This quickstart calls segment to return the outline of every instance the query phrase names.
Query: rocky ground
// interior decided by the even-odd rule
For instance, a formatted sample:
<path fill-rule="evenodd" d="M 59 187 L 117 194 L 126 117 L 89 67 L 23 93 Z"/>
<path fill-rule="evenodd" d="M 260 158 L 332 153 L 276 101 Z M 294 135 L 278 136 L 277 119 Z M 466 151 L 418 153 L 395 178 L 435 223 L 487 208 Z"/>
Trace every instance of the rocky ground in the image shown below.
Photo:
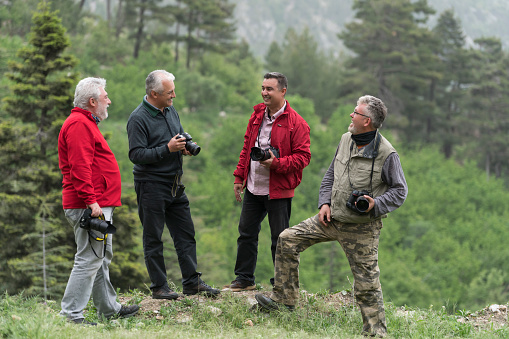
<path fill-rule="evenodd" d="M 463 323 L 470 323 L 480 330 L 490 329 L 495 330 L 507 325 L 508 315 L 508 305 L 499 305 L 493 304 L 479 311 L 462 316 L 458 316 L 457 321 Z M 140 304 L 140 313 L 150 317 L 154 317 L 157 319 L 164 319 L 160 312 L 160 308 L 175 301 L 153 299 L 149 297 L 144 299 Z M 354 299 L 350 293 L 340 292 L 326 296 L 320 295 L 326 302 L 337 307 L 355 307 Z M 222 289 L 222 295 L 231 294 L 236 297 L 245 299 L 246 303 L 253 306 L 257 304 L 254 295 L 261 292 L 256 290 L 252 291 L 236 292 L 232 292 L 228 289 Z M 186 296 L 182 295 L 176 300 L 181 300 L 185 298 L 198 301 L 199 302 L 211 301 L 221 302 L 221 297 L 210 299 L 199 295 L 191 296 Z M 177 316 L 177 321 L 182 322 L 192 321 L 191 315 L 183 312 Z M 399 308 L 396 314 L 403 317 L 411 315 L 414 311 L 403 308 Z M 313 298 L 315 295 L 304 292 L 305 298 Z M 130 298 L 125 297 L 121 297 L 121 303 L 127 302 Z M 222 312 L 218 309 L 214 310 L 214 306 L 206 306 L 210 307 L 212 312 Z M 305 303 L 305 300 L 300 301 Z"/>

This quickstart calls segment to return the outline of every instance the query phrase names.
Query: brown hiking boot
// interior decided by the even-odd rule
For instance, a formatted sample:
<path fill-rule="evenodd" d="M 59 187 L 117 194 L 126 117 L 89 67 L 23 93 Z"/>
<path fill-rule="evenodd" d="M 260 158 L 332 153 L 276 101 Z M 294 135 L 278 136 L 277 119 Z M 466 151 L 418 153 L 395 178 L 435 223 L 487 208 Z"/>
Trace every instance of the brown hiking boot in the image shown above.
<path fill-rule="evenodd" d="M 174 300 L 178 298 L 178 294 L 172 290 L 168 288 L 159 288 L 161 289 L 153 290 L 152 293 L 152 298 L 155 299 L 161 299 Z"/>
<path fill-rule="evenodd" d="M 254 283 L 238 281 L 239 280 L 233 280 L 229 286 L 225 286 L 228 288 L 233 292 L 247 291 L 256 289 L 256 284 Z"/>

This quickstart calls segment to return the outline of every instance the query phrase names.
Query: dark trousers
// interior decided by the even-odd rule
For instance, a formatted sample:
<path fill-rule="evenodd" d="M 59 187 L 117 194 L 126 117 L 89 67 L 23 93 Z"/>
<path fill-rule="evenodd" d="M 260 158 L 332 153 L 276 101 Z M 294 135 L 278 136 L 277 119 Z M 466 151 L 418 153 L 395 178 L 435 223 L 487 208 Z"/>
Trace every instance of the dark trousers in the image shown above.
<path fill-rule="evenodd" d="M 167 288 L 167 276 L 163 253 L 162 235 L 165 222 L 173 240 L 177 255 L 182 276 L 182 286 L 194 286 L 198 284 L 201 273 L 196 271 L 197 267 L 196 246 L 194 226 L 191 216 L 188 197 L 184 194 L 178 198 L 171 197 L 171 184 L 155 182 L 135 182 L 135 188 L 137 195 L 139 217 L 143 226 L 143 243 L 145 263 L 152 283 L 150 289 Z"/>
<path fill-rule="evenodd" d="M 239 223 L 239 237 L 237 241 L 237 258 L 234 272 L 237 277 L 236 280 L 252 283 L 256 283 L 254 274 L 257 262 L 258 244 L 258 238 L 261 228 L 261 223 L 267 214 L 271 233 L 271 245 L 272 259 L 274 264 L 277 241 L 280 233 L 289 227 L 289 221 L 291 213 L 291 204 L 292 198 L 276 199 L 268 199 L 268 196 L 258 196 L 254 195 L 246 189 Z"/>

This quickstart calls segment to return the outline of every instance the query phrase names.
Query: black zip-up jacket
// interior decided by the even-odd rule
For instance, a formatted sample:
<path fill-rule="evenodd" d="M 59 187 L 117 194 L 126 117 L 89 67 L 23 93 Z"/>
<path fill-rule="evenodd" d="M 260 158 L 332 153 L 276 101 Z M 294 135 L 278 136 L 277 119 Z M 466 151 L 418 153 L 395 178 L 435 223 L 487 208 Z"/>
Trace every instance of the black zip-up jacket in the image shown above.
<path fill-rule="evenodd" d="M 170 152 L 167 143 L 177 134 L 182 134 L 184 130 L 180 122 L 179 115 L 173 106 L 167 107 L 162 112 L 147 102 L 145 97 L 142 102 L 131 114 L 127 123 L 127 131 L 129 142 L 129 159 L 134 165 L 133 170 L 134 180 L 138 182 L 153 181 L 172 183 L 176 174 L 182 175 L 182 152 Z"/>

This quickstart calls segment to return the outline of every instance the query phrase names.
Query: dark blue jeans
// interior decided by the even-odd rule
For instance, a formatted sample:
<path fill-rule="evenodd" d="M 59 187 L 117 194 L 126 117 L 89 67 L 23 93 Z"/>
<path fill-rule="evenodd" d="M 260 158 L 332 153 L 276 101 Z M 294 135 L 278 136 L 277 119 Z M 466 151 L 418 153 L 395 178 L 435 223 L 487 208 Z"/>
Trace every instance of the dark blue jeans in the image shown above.
<path fill-rule="evenodd" d="M 182 286 L 194 286 L 198 284 L 201 273 L 196 271 L 197 267 L 196 246 L 194 226 L 191 216 L 188 197 L 184 194 L 178 198 L 172 197 L 170 184 L 155 182 L 135 182 L 135 188 L 137 195 L 139 217 L 143 226 L 143 243 L 145 263 L 152 283 L 150 289 L 167 288 L 167 276 L 163 253 L 163 243 L 161 239 L 165 223 L 173 240 L 177 255 L 182 276 Z"/>
<path fill-rule="evenodd" d="M 291 212 L 291 204 L 292 198 L 278 199 L 268 199 L 268 196 L 258 196 L 254 195 L 246 189 L 239 223 L 239 237 L 237 241 L 237 258 L 234 272 L 237 277 L 236 280 L 244 282 L 255 283 L 255 278 L 254 274 L 257 262 L 258 244 L 258 238 L 261 228 L 261 223 L 267 214 L 271 233 L 271 245 L 272 259 L 274 264 L 277 241 L 280 233 L 289 227 L 289 223 Z"/>

